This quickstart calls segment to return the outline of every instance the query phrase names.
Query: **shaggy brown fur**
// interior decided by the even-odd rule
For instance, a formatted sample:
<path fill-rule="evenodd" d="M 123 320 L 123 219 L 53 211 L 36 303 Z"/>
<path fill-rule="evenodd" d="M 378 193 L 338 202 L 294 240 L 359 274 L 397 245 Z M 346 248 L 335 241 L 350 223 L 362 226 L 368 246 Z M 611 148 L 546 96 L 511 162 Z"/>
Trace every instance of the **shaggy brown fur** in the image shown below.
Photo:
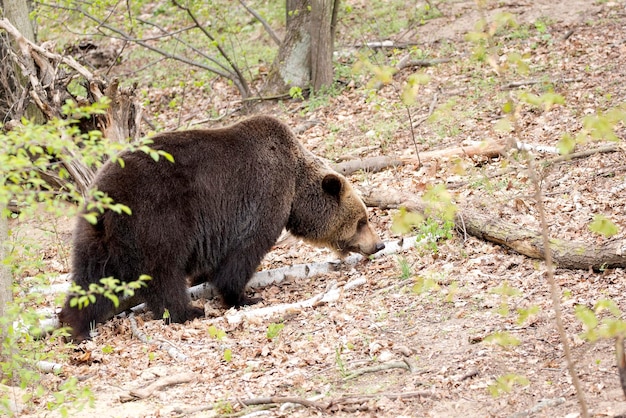
<path fill-rule="evenodd" d="M 102 278 L 112 276 L 124 282 L 134 281 L 144 273 L 153 278 L 139 293 L 157 318 L 167 309 L 173 322 L 183 322 L 203 315 L 202 310 L 191 306 L 187 290 L 187 280 L 212 282 L 227 305 L 238 306 L 255 302 L 245 296 L 245 288 L 264 255 L 269 251 L 284 228 L 312 243 L 329 247 L 344 255 L 351 251 L 369 255 L 385 247 L 368 222 L 365 206 L 345 179 L 301 146 L 287 126 L 274 118 L 257 116 L 226 128 L 165 133 L 155 137 L 152 148 L 170 153 L 176 162 L 172 163 L 162 158 L 157 162 L 142 152 L 127 153 L 122 157 L 126 167 L 109 161 L 98 173 L 94 185 L 114 200 L 131 208 L 132 216 L 105 211 L 94 226 L 80 216 L 75 230 L 72 260 L 74 281 L 85 289 Z M 75 340 L 88 339 L 90 327 L 103 320 L 113 306 L 106 298 L 98 297 L 96 303 L 79 310 L 69 306 L 70 294 L 59 318 L 71 327 Z"/>

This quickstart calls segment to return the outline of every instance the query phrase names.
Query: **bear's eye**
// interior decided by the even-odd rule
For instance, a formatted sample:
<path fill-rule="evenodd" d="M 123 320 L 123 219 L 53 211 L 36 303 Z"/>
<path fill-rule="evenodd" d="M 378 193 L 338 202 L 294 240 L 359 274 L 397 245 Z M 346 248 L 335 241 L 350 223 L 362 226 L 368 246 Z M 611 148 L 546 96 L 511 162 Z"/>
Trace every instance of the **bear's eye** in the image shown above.
<path fill-rule="evenodd" d="M 360 229 L 364 227 L 367 223 L 367 219 L 363 219 L 359 220 L 359 221 L 357 225 L 357 228 Z"/>

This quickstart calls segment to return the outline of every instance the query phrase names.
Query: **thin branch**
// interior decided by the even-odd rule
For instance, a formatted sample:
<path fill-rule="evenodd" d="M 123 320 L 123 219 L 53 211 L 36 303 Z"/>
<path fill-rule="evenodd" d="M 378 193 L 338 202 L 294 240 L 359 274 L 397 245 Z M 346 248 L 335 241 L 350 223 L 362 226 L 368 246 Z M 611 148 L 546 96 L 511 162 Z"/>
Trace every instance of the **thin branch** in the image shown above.
<path fill-rule="evenodd" d="M 182 353 L 171 343 L 167 341 L 158 341 L 150 340 L 146 334 L 139 328 L 133 313 L 129 317 L 131 330 L 134 336 L 138 339 L 145 344 L 156 344 L 159 349 L 165 351 L 175 360 L 183 362 L 187 360 L 187 356 Z"/>
<path fill-rule="evenodd" d="M 247 97 L 251 94 L 249 87 L 245 79 L 237 66 L 226 52 L 211 34 L 206 30 L 204 26 L 200 24 L 196 17 L 191 10 L 187 7 L 182 5 L 176 0 L 172 0 L 175 5 L 182 10 L 186 12 L 196 25 L 204 34 L 208 38 L 212 41 L 222 56 L 228 63 L 237 76 L 238 80 L 233 80 L 233 82 L 241 84 L 239 85 L 245 92 L 244 96 Z"/>
<path fill-rule="evenodd" d="M 80 8 L 73 8 L 57 5 L 53 7 L 80 13 L 97 24 L 102 28 L 106 29 L 111 32 L 118 35 L 118 37 L 108 34 L 104 35 L 114 38 L 117 38 L 134 43 L 161 55 L 166 58 L 175 60 L 189 65 L 207 70 L 232 81 L 244 97 L 248 97 L 250 93 L 247 83 L 242 77 L 238 69 L 234 66 L 233 71 L 226 71 L 192 60 L 181 55 L 170 53 L 160 48 L 153 46 L 141 39 L 135 38 L 122 30 L 107 24 L 84 10 Z M 222 49 L 218 46 L 218 50 Z M 200 26 L 199 29 L 203 30 Z M 210 39 L 213 40 L 212 36 Z"/>
<path fill-rule="evenodd" d="M 398 64 L 396 68 L 400 70 L 407 68 L 420 67 L 429 67 L 437 65 L 443 63 L 447 63 L 453 60 L 450 58 L 438 58 L 440 59 L 424 60 L 401 60 Z"/>
<path fill-rule="evenodd" d="M 266 31 L 277 45 L 280 46 L 282 42 L 275 32 L 268 23 L 265 19 L 263 19 L 261 15 L 253 9 L 248 6 L 243 0 L 239 0 L 239 3 L 252 15 L 261 23 Z"/>
<path fill-rule="evenodd" d="M 174 385 L 192 382 L 198 378 L 197 374 L 188 372 L 190 373 L 180 373 L 173 375 L 164 376 L 147 386 L 138 388 L 130 391 L 128 394 L 130 398 L 123 398 L 122 401 L 127 401 L 135 399 L 145 399 L 151 396 L 156 391 Z"/>
<path fill-rule="evenodd" d="M 159 25 L 153 22 L 142 19 L 138 17 L 136 20 L 142 24 L 155 27 L 163 33 L 161 35 L 157 35 L 147 38 L 141 38 L 141 40 L 146 41 L 150 41 L 159 40 L 167 38 L 172 38 L 182 43 L 185 42 L 174 36 L 188 31 L 189 31 L 197 27 L 194 25 L 188 26 L 184 28 L 171 32 L 169 32 Z"/>
<path fill-rule="evenodd" d="M 409 371 L 411 370 L 410 366 L 407 362 L 403 361 L 394 361 L 385 363 L 378 365 L 359 369 L 352 372 L 343 378 L 345 380 L 351 380 L 363 375 L 367 373 L 372 373 L 391 369 L 395 368 L 399 368 L 404 369 Z"/>
<path fill-rule="evenodd" d="M 565 79 L 550 80 L 536 79 L 517 81 L 507 83 L 504 87 L 504 89 L 512 89 L 529 85 L 540 84 L 551 84 L 568 83 L 572 83 L 579 82 L 583 81 L 582 78 L 563 78 Z"/>
<path fill-rule="evenodd" d="M 426 391 L 413 391 L 415 392 L 379 393 L 364 395 L 347 395 L 330 401 L 325 403 L 299 397 L 281 397 L 277 396 L 273 397 L 265 397 L 245 399 L 237 399 L 230 402 L 240 404 L 244 406 L 251 406 L 281 404 L 297 404 L 324 412 L 332 412 L 332 407 L 366 402 L 372 399 L 382 398 L 397 399 L 405 399 L 427 397 L 432 397 L 434 393 Z M 184 415 L 192 414 L 217 408 L 220 404 L 212 404 L 188 409 L 177 408 L 172 412 Z"/>
<path fill-rule="evenodd" d="M 555 317 L 556 325 L 560 338 L 569 373 L 581 408 L 582 416 L 586 418 L 589 416 L 586 402 L 575 367 L 568 338 L 565 331 L 561 306 L 561 292 L 557 283 L 554 277 L 554 265 L 552 259 L 552 253 L 550 245 L 550 239 L 548 235 L 548 226 L 541 187 L 536 174 L 536 169 L 534 165 L 534 157 L 530 154 L 526 152 L 528 167 L 529 177 L 535 188 L 536 208 L 538 212 L 541 228 L 544 250 L 544 257 L 546 265 L 546 270 Z"/>
<path fill-rule="evenodd" d="M 225 71 L 230 72 L 230 68 L 223 64 L 218 60 L 200 50 L 177 36 L 172 36 L 173 39 L 191 50 L 196 53 L 200 56 L 212 62 L 217 65 Z M 167 30 L 158 24 L 140 19 L 138 19 L 141 23 L 155 27 L 164 33 L 164 36 L 168 34 Z M 158 39 L 158 37 L 152 37 L 154 38 L 141 39 L 145 41 L 147 40 Z M 185 30 L 198 28 L 194 25 L 187 28 Z"/>

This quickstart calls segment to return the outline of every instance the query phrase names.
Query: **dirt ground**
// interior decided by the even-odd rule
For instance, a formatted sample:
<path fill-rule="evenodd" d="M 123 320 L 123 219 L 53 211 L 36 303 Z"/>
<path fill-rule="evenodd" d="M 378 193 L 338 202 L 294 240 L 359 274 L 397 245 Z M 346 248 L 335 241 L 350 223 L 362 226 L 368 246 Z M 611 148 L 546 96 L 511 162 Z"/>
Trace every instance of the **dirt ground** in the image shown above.
<path fill-rule="evenodd" d="M 265 301 L 244 311 L 305 300 L 325 292 L 330 283 L 358 283 L 340 294 L 338 300 L 230 324 L 223 307 L 216 301 L 203 299 L 208 318 L 167 326 L 146 314 L 138 315 L 138 326 L 149 338 L 147 344 L 132 336 L 128 319 L 115 319 L 99 327 L 99 336 L 71 352 L 60 376 L 47 375 L 48 384 L 54 386 L 75 375 L 93 390 L 98 417 L 203 417 L 232 414 L 275 417 L 349 416 L 354 417 L 576 417 L 581 413 L 555 325 L 545 264 L 507 249 L 457 232 L 451 239 L 438 242 L 435 251 L 425 246 L 351 265 L 312 278 L 292 279 L 256 291 Z M 506 83 L 531 79 L 549 83 L 565 98 L 565 104 L 545 110 L 523 107 L 519 114 L 521 137 L 526 144 L 553 147 L 564 132 L 578 133 L 583 116 L 621 104 L 626 96 L 626 13 L 624 1 L 540 1 L 500 1 L 487 15 L 502 11 L 514 13 L 519 23 L 530 23 L 528 33 L 512 39 L 506 45 L 527 54 L 532 74 L 476 83 L 475 64 L 470 62 L 471 45 L 462 37 L 480 17 L 473 1 L 446 2 L 439 5 L 444 15 L 404 32 L 396 41 L 416 43 L 434 58 L 453 58 L 448 62 L 424 69 L 432 79 L 423 89 L 414 110 L 413 122 L 428 115 L 431 107 L 448 111 L 415 127 L 419 151 L 445 149 L 472 140 L 502 140 L 508 137 L 493 127 L 501 117 Z M 297 128 L 312 120 L 315 124 L 298 136 L 316 154 L 331 158 L 350 156 L 415 156 L 405 108 L 380 107 L 381 100 L 397 101 L 397 89 L 388 85 L 379 91 L 380 100 L 370 100 L 359 85 L 348 88 L 320 108 L 304 112 L 307 102 L 261 103 L 257 111 L 275 115 Z M 384 190 L 420 196 L 428 185 L 466 183 L 451 190 L 459 206 L 481 202 L 486 213 L 533 230 L 539 230 L 536 204 L 523 162 L 501 158 L 481 161 L 463 160 L 461 164 L 444 160 L 430 161 L 421 168 L 412 165 L 350 176 L 356 187 L 368 196 Z M 551 236 L 563 240 L 600 244 L 610 240 L 591 233 L 588 226 L 595 213 L 602 213 L 620 228 L 610 241 L 626 238 L 625 152 L 619 151 L 539 167 Z M 623 268 L 600 271 L 556 269 L 556 280 L 561 289 L 565 327 L 586 401 L 593 417 L 626 417 L 626 404 L 617 373 L 613 341 L 586 342 L 580 336 L 584 329 L 573 313 L 578 304 L 592 308 L 597 301 L 610 298 L 626 310 L 625 277 Z M 268 254 L 260 268 L 264 270 L 303 263 L 333 260 L 332 253 L 289 240 Z M 194 109 L 210 107 L 221 114 L 240 105 L 234 91 L 223 84 L 224 96 L 188 103 L 183 112 L 191 118 L 203 119 Z M 394 211 L 371 208 L 371 220 L 387 242 L 401 238 L 390 231 Z M 270 397 L 306 399 L 329 406 L 326 410 L 281 401 L 273 407 L 243 406 L 246 401 Z M 183 382 L 154 390 L 146 399 L 129 399 L 130 392 L 175 375 Z M 46 249 L 46 268 L 63 273 L 67 271 L 66 249 Z M 496 397 L 488 390 L 502 376 L 524 377 Z M 520 342 L 506 347 L 485 341 L 486 336 L 505 331 Z M 526 322 L 517 323 L 516 309 L 540 308 Z M 70 221 L 63 221 L 56 230 L 68 246 Z M 542 82 L 518 87 L 538 94 L 546 91 Z M 270 324 L 283 324 L 274 339 L 267 336 Z M 518 170 L 489 179 L 507 164 Z M 506 284 L 519 292 L 505 298 L 501 291 Z M 168 346 L 187 357 L 185 361 L 169 356 Z M 412 71 L 406 70 L 394 82 L 399 86 Z M 591 142 L 576 149 L 591 149 L 601 144 Z M 622 125 L 616 133 L 623 142 L 626 135 Z M 536 21 L 546 22 L 546 30 L 538 31 Z M 556 156 L 535 152 L 538 160 Z M 162 121 L 177 119 L 163 111 Z M 90 409 L 74 416 L 94 416 Z M 219 121 L 228 124 L 241 114 Z M 381 134 L 385 126 L 391 127 L 387 137 Z M 34 410 L 31 415 L 55 416 Z M 50 350 L 66 350 L 52 344 Z"/>

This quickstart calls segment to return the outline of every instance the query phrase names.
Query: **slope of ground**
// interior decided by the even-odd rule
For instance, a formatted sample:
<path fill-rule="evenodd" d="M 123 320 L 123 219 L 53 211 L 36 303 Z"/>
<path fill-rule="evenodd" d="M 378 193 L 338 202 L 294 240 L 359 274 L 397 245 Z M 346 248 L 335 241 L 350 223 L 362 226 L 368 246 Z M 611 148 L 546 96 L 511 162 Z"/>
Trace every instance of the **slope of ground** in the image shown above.
<path fill-rule="evenodd" d="M 322 412 L 314 406 L 285 405 L 260 412 L 256 416 L 308 417 L 313 416 L 394 417 L 577 416 L 580 410 L 564 360 L 562 346 L 555 327 L 544 263 L 522 256 L 502 247 L 456 233 L 450 240 L 346 267 L 338 271 L 306 280 L 291 280 L 259 290 L 263 307 L 304 300 L 324 292 L 332 281 L 342 284 L 363 278 L 364 283 L 342 293 L 337 301 L 288 312 L 266 319 L 249 319 L 233 325 L 226 320 L 224 310 L 216 301 L 203 301 L 209 318 L 169 327 L 147 315 L 138 318 L 140 328 L 150 339 L 146 345 L 132 336 L 128 319 L 117 319 L 100 327 L 100 335 L 71 353 L 62 375 L 45 377 L 52 387 L 75 375 L 94 390 L 99 417 L 207 416 L 254 411 L 243 407 L 245 400 L 268 397 L 312 398 L 321 405 L 338 400 Z M 418 150 L 441 149 L 472 140 L 507 140 L 510 136 L 493 129 L 512 82 L 533 81 L 511 89 L 524 89 L 539 95 L 551 88 L 565 98 L 565 104 L 545 110 L 523 106 L 519 114 L 521 139 L 530 145 L 554 147 L 564 132 L 578 133 L 584 116 L 622 104 L 626 93 L 626 15 L 623 2 L 593 2 L 505 1 L 487 12 L 510 11 L 527 24 L 510 31 L 505 49 L 528 53 L 531 75 L 503 78 L 469 60 L 472 46 L 462 39 L 479 17 L 473 2 L 448 2 L 438 5 L 445 15 L 404 33 L 398 41 L 418 43 L 430 58 L 452 58 L 451 62 L 424 69 L 431 77 L 412 109 Z M 256 111 L 277 115 L 296 128 L 314 122 L 299 136 L 309 149 L 328 158 L 382 155 L 414 156 L 415 152 L 405 108 L 389 105 L 398 102 L 397 91 L 411 71 L 405 69 L 393 84 L 370 96 L 358 85 L 347 88 L 313 109 L 307 102 L 261 103 Z M 476 162 L 465 158 L 460 161 L 432 161 L 420 168 L 410 165 L 374 173 L 362 173 L 351 176 L 357 188 L 373 195 L 383 189 L 421 195 L 428 185 L 455 184 L 454 196 L 459 204 L 482 202 L 488 214 L 534 230 L 539 229 L 532 187 L 522 161 L 501 159 Z M 614 241 L 626 237 L 625 162 L 623 151 L 563 162 L 540 169 L 552 237 L 598 244 L 607 240 L 588 231 L 593 214 L 602 213 L 621 229 Z M 566 328 L 582 387 L 593 416 L 624 416 L 626 407 L 617 374 L 612 341 L 587 342 L 580 338 L 583 328 L 574 315 L 577 304 L 592 308 L 599 300 L 610 298 L 622 309 L 626 309 L 624 270 L 616 268 L 599 272 L 557 269 L 555 278 L 563 290 L 562 304 Z M 287 240 L 264 259 L 263 269 L 333 258 L 330 253 Z M 178 373 L 187 381 L 161 389 L 146 398 L 129 400 L 129 392 Z M 213 91 L 224 90 L 224 97 L 210 99 L 211 110 L 220 113 L 239 105 L 232 89 L 217 82 Z M 400 238 L 389 229 L 394 211 L 372 208 L 372 220 L 387 241 Z M 485 336 L 506 332 L 520 344 L 503 346 L 485 341 Z M 47 254 L 48 269 L 66 270 L 65 260 L 52 249 Z M 158 346 L 173 346 L 188 359 L 178 362 Z M 539 308 L 524 323 L 518 323 L 517 309 Z M 209 106 L 199 95 L 197 102 L 184 102 L 189 110 Z M 274 338 L 267 337 L 270 324 L 284 325 Z M 493 176 L 506 165 L 518 168 L 508 174 Z M 161 121 L 176 120 L 176 116 L 163 112 Z M 368 369 L 380 365 L 395 366 L 384 370 Z M 510 389 L 493 395 L 489 388 Z M 593 148 L 596 144 L 583 144 L 578 149 Z M 624 141 L 622 125 L 617 134 Z M 517 289 L 507 297 L 507 288 Z"/>

